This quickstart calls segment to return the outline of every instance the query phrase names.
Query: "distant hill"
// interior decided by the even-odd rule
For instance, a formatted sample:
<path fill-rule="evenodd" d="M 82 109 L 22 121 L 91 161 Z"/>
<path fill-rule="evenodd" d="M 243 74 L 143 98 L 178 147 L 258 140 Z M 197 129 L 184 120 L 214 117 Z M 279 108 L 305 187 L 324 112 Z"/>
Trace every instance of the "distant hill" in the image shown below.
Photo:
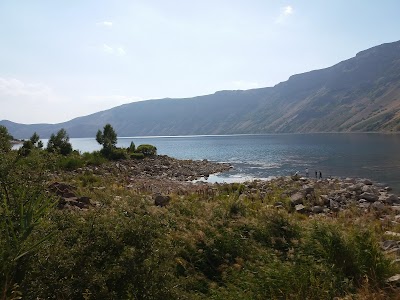
<path fill-rule="evenodd" d="M 119 136 L 219 134 L 266 133 L 321 132 L 377 131 L 400 132 L 400 41 L 377 46 L 361 52 L 354 57 L 328 68 L 291 76 L 288 80 L 273 87 L 239 91 L 221 91 L 211 95 L 182 99 L 161 99 L 130 103 L 58 124 L 35 124 L 29 125 L 19 124 L 8 121 L 0 121 L 0 124 L 6 126 L 11 134 L 17 138 L 27 138 L 35 131 L 44 138 L 64 127 L 71 137 L 94 137 L 98 129 L 109 123 L 115 128 Z"/>

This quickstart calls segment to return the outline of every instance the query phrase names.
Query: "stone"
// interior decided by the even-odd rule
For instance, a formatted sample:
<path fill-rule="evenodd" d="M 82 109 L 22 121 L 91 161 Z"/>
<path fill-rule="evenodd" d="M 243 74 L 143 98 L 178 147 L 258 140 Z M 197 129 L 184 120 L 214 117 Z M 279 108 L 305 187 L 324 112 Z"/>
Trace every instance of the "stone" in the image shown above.
<path fill-rule="evenodd" d="M 332 211 L 338 211 L 339 209 L 339 204 L 335 201 L 331 199 L 329 202 L 329 206 Z"/>
<path fill-rule="evenodd" d="M 362 192 L 367 192 L 371 193 L 372 191 L 370 186 L 366 185 L 364 185 L 361 189 Z"/>
<path fill-rule="evenodd" d="M 326 195 L 320 195 L 319 198 L 319 202 L 323 204 L 324 205 L 328 205 L 329 203 L 329 197 Z"/>
<path fill-rule="evenodd" d="M 360 199 L 364 199 L 370 202 L 374 202 L 378 200 L 380 198 L 376 195 L 371 193 L 366 192 L 362 193 L 359 197 Z"/>
<path fill-rule="evenodd" d="M 372 185 L 373 183 L 371 180 L 367 179 L 366 179 L 362 182 L 366 185 Z"/>
<path fill-rule="evenodd" d="M 371 207 L 376 210 L 378 211 L 382 211 L 385 207 L 385 206 L 382 202 L 376 201 L 373 203 L 372 203 Z"/>
<path fill-rule="evenodd" d="M 386 240 L 382 242 L 381 241 L 380 245 L 383 250 L 386 251 L 397 248 L 400 246 L 400 241 L 390 240 Z"/>
<path fill-rule="evenodd" d="M 154 197 L 154 202 L 156 206 L 159 206 L 163 207 L 169 204 L 171 198 L 169 197 L 171 196 L 167 196 L 159 194 Z"/>
<path fill-rule="evenodd" d="M 313 192 L 314 192 L 314 187 L 309 185 L 305 185 L 303 186 L 303 190 L 305 194 L 306 195 L 307 195 Z"/>
<path fill-rule="evenodd" d="M 398 196 L 393 194 L 389 194 L 387 199 L 386 200 L 388 204 L 389 204 L 398 203 L 396 204 L 400 203 L 399 198 Z"/>
<path fill-rule="evenodd" d="M 303 202 L 304 197 L 302 193 L 298 192 L 294 194 L 290 197 L 290 198 L 292 205 L 295 205 L 293 206 L 300 204 L 304 203 Z"/>
<path fill-rule="evenodd" d="M 301 213 L 305 212 L 305 206 L 302 204 L 297 204 L 295 207 L 296 212 Z"/>
<path fill-rule="evenodd" d="M 395 212 L 396 214 L 400 214 L 400 206 L 396 205 L 392 205 L 391 208 L 391 210 Z"/>
<path fill-rule="evenodd" d="M 400 274 L 397 274 L 387 279 L 387 283 L 391 284 L 392 285 L 400 285 Z"/>
<path fill-rule="evenodd" d="M 347 188 L 347 190 L 352 191 L 361 191 L 361 190 L 364 185 L 362 183 L 358 183 L 353 185 L 352 185 Z"/>
<path fill-rule="evenodd" d="M 320 206 L 315 206 L 312 208 L 312 212 L 318 214 L 324 212 L 324 208 Z"/>
<path fill-rule="evenodd" d="M 395 232 L 391 231 L 385 231 L 385 233 L 383 234 L 395 237 L 400 238 L 400 233 Z M 400 242 L 399 240 L 399 244 L 400 246 Z"/>

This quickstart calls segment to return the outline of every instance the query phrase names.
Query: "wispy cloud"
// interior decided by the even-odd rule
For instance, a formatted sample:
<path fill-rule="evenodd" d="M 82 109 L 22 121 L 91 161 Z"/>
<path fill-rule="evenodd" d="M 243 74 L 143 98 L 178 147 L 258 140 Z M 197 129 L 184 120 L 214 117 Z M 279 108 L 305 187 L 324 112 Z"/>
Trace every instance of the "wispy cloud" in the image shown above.
<path fill-rule="evenodd" d="M 284 23 L 292 14 L 293 16 L 294 11 L 293 7 L 290 5 L 288 5 L 282 8 L 280 13 L 278 17 L 276 18 L 275 23 L 279 24 Z"/>
<path fill-rule="evenodd" d="M 52 93 L 51 89 L 45 85 L 33 83 L 26 83 L 14 78 L 4 78 L 0 77 L 0 96 L 7 96 L 16 97 L 20 96 L 37 97 L 41 97 L 48 98 Z"/>
<path fill-rule="evenodd" d="M 114 47 L 107 44 L 103 44 L 102 49 L 105 53 L 111 54 L 119 56 L 124 56 L 126 55 L 126 51 L 123 47 L 119 46 L 120 47 Z"/>
<path fill-rule="evenodd" d="M 109 21 L 103 21 L 101 22 L 97 22 L 96 25 L 99 26 L 107 27 L 111 27 L 113 26 L 113 22 Z"/>

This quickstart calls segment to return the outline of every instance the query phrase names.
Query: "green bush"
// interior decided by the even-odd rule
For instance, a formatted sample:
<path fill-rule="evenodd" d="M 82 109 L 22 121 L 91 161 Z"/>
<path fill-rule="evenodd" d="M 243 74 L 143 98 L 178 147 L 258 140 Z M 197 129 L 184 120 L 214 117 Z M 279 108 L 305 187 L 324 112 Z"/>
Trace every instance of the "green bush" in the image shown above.
<path fill-rule="evenodd" d="M 69 155 L 71 156 L 67 156 L 59 158 L 58 165 L 61 169 L 70 171 L 75 170 L 84 166 L 85 164 L 84 160 L 79 156 L 75 155 Z"/>
<path fill-rule="evenodd" d="M 144 153 L 142 154 L 146 157 L 149 156 L 153 156 L 157 154 L 157 148 L 155 146 L 147 144 L 141 144 L 143 145 L 139 145 L 136 150 L 137 153 Z"/>
<path fill-rule="evenodd" d="M 143 159 L 145 157 L 143 153 L 131 153 L 130 156 L 131 159 Z"/>
<path fill-rule="evenodd" d="M 99 152 L 101 151 L 96 151 L 89 153 L 90 152 L 86 152 L 82 154 L 82 159 L 85 161 L 86 165 L 100 166 L 101 165 L 107 161 L 104 156 Z"/>

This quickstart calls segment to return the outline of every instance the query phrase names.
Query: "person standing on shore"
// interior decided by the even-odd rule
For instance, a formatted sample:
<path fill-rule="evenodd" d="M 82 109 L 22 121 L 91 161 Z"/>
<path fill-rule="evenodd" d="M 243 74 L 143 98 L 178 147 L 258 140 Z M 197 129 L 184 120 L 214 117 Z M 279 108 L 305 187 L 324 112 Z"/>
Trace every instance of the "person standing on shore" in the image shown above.
<path fill-rule="evenodd" d="M 319 172 L 315 171 L 315 179 L 318 179 L 318 173 Z"/>
<path fill-rule="evenodd" d="M 319 179 L 322 179 L 322 174 L 320 170 L 319 173 Z"/>
<path fill-rule="evenodd" d="M 309 170 L 310 169 L 306 168 L 305 172 L 307 179 L 309 176 Z"/>

